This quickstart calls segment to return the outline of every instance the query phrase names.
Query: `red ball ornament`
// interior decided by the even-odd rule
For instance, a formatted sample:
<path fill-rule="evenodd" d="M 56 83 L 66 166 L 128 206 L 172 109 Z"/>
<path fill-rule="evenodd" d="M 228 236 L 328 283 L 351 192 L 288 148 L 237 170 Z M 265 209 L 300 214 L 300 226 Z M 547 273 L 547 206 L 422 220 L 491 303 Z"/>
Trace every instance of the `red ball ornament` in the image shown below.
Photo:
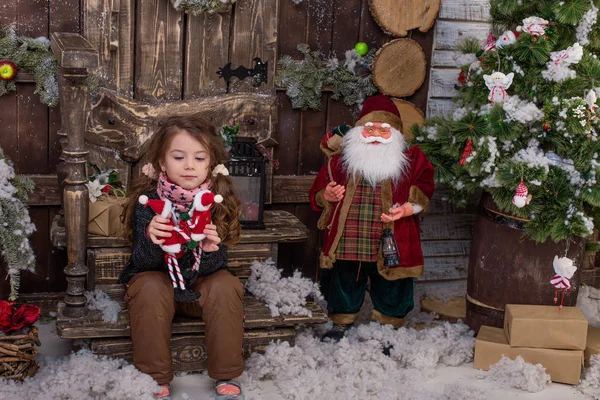
<path fill-rule="evenodd" d="M 0 60 L 0 80 L 8 81 L 13 80 L 16 76 L 17 72 L 17 68 L 16 66 L 12 61 L 8 60 Z"/>

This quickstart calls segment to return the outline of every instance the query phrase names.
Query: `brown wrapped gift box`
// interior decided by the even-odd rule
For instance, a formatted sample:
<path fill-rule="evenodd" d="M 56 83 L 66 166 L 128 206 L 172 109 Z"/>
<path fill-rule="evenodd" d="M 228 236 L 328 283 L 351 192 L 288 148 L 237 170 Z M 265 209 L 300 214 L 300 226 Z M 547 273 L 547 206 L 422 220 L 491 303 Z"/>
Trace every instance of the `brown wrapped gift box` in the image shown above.
<path fill-rule="evenodd" d="M 504 330 L 511 347 L 527 347 L 551 349 L 580 350 L 585 350 L 588 325 L 587 320 L 577 307 L 564 307 L 560 313 L 557 306 L 523 305 L 510 304 L 505 307 Z"/>
<path fill-rule="evenodd" d="M 88 233 L 103 236 L 120 236 L 124 234 L 124 227 L 120 219 L 123 208 L 127 202 L 127 198 L 108 197 L 108 199 L 104 199 L 89 203 L 88 230 Z"/>
<path fill-rule="evenodd" d="M 545 367 L 546 371 L 554 382 L 573 384 L 578 384 L 580 377 L 584 354 L 582 350 L 563 350 L 521 347 L 517 348 L 511 347 L 508 343 L 503 329 L 490 327 L 486 326 L 482 326 L 477 337 L 475 346 L 474 367 L 476 369 L 488 370 L 490 366 L 496 363 L 501 359 L 503 355 L 511 359 L 521 356 L 525 361 L 535 365 L 539 363 Z"/>

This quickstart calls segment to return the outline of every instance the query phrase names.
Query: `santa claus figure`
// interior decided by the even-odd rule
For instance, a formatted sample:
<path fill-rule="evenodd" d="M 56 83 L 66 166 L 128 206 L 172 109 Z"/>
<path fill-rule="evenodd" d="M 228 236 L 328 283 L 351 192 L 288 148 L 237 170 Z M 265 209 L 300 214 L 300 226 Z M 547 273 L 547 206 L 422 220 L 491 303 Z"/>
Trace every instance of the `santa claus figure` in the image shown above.
<path fill-rule="evenodd" d="M 331 269 L 327 300 L 329 315 L 335 326 L 323 337 L 338 341 L 358 317 L 368 283 L 374 307 L 372 319 L 399 328 L 403 323 L 403 318 L 414 307 L 413 292 L 413 278 L 423 275 L 423 258 L 420 241 L 419 213 L 426 210 L 434 190 L 434 168 L 420 148 L 408 145 L 401 132 L 403 127 L 399 112 L 392 100 L 382 94 L 366 99 L 355 127 L 342 134 L 340 140 L 332 140 L 336 135 L 327 134 L 321 144 L 329 158 L 327 165 L 323 166 L 311 187 L 309 196 L 312 208 L 322 214 L 317 226 L 325 231 L 320 263 L 320 268 Z M 390 229 L 396 242 L 399 260 L 397 265 L 384 265 L 381 240 L 384 229 Z"/>

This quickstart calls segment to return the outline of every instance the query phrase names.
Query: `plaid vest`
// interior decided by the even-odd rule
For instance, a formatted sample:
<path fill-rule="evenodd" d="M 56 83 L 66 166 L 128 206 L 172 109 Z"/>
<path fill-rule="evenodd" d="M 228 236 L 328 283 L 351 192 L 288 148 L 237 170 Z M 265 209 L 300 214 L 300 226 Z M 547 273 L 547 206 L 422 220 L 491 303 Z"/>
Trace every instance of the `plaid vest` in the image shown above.
<path fill-rule="evenodd" d="M 376 262 L 380 250 L 381 238 L 383 227 L 380 217 L 382 213 L 381 198 L 381 186 L 378 184 L 375 189 L 361 178 L 359 183 L 357 183 L 356 190 L 349 209 L 343 232 L 336 250 L 336 259 L 345 260 L 371 262 Z"/>

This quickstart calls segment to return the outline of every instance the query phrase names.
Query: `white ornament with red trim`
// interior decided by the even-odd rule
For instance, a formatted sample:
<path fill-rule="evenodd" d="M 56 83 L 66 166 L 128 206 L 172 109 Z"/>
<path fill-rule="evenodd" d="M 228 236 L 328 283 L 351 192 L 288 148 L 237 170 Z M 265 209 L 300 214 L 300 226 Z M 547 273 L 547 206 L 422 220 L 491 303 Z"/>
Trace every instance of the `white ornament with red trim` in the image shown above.
<path fill-rule="evenodd" d="M 528 188 L 524 183 L 522 179 L 521 181 L 515 190 L 515 194 L 512 200 L 513 203 L 516 207 L 521 208 L 530 203 L 532 196 L 528 194 Z"/>
<path fill-rule="evenodd" d="M 496 49 L 497 48 L 501 48 L 505 46 L 510 45 L 515 43 L 520 34 L 518 32 L 514 32 L 509 30 L 507 30 L 498 38 L 495 44 Z"/>
<path fill-rule="evenodd" d="M 191 239 L 199 242 L 205 238 L 204 230 L 207 224 L 211 224 L 211 215 L 210 210 L 213 204 L 222 202 L 224 198 L 220 195 L 216 195 L 208 190 L 203 190 L 194 195 L 193 207 L 190 213 L 191 218 L 190 223 L 191 235 Z"/>
<path fill-rule="evenodd" d="M 586 96 L 585 100 L 587 104 L 591 114 L 590 119 L 592 121 L 596 121 L 597 119 L 596 110 L 597 106 L 596 104 L 597 98 L 596 94 L 594 90 L 590 90 Z"/>
<path fill-rule="evenodd" d="M 490 32 L 489 32 L 486 45 L 482 48 L 483 53 L 484 52 L 492 50 L 496 48 L 496 39 L 494 35 Z"/>
<path fill-rule="evenodd" d="M 549 25 L 549 21 L 539 17 L 529 17 L 525 19 L 524 18 L 522 26 L 517 27 L 517 31 L 524 31 L 528 33 L 533 36 L 542 36 L 545 34 L 545 30 Z"/>
<path fill-rule="evenodd" d="M 490 91 L 488 99 L 491 103 L 503 102 L 508 95 L 506 91 L 512 84 L 514 76 L 512 72 L 507 75 L 500 72 L 495 72 L 490 75 L 484 75 L 484 80 L 487 86 Z"/>
<path fill-rule="evenodd" d="M 556 255 L 553 261 L 553 266 L 555 273 L 554 277 L 549 282 L 556 288 L 554 302 L 556 305 L 558 302 L 558 291 L 562 291 L 562 298 L 559 307 L 559 311 L 563 308 L 564 296 L 564 292 L 571 289 L 571 285 L 570 281 L 577 269 L 572 260 L 566 257 L 560 258 Z"/>

